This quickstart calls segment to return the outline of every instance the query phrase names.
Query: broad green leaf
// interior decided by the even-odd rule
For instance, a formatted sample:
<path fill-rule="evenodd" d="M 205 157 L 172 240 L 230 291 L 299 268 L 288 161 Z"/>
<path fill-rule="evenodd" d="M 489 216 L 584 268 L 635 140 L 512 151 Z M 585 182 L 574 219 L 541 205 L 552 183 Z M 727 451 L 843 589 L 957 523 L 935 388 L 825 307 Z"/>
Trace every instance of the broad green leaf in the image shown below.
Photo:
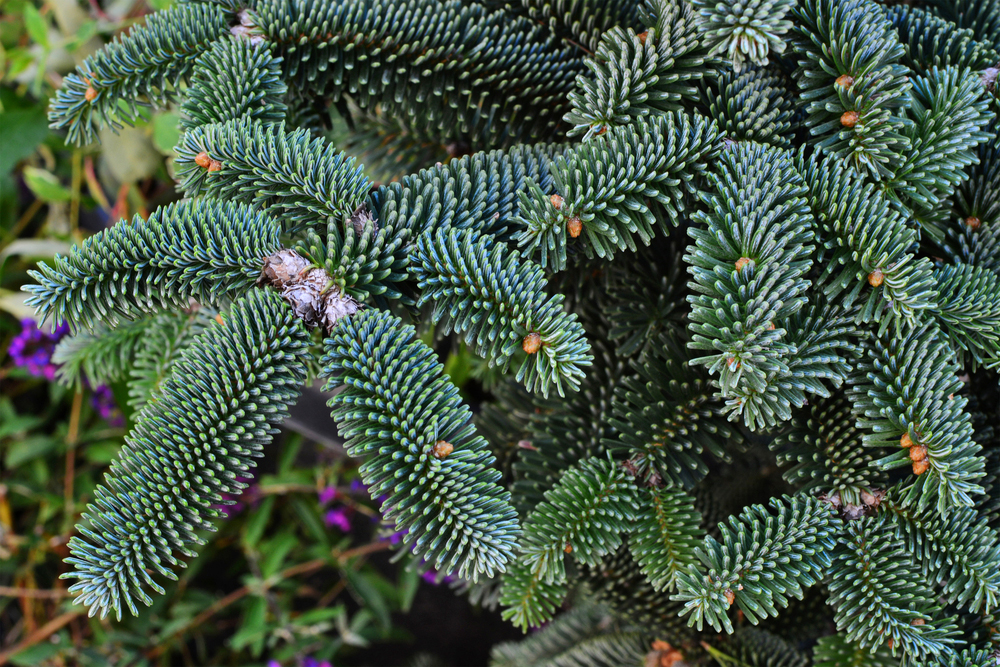
<path fill-rule="evenodd" d="M 71 191 L 63 186 L 55 175 L 43 169 L 28 166 L 24 168 L 24 175 L 25 181 L 31 191 L 40 199 L 47 202 L 58 202 L 69 201 L 72 197 Z"/>
<path fill-rule="evenodd" d="M 51 49 L 48 37 L 48 28 L 47 23 L 36 8 L 31 3 L 25 3 L 23 10 L 23 17 L 25 22 L 25 26 L 33 42 L 40 45 L 46 50 Z"/>

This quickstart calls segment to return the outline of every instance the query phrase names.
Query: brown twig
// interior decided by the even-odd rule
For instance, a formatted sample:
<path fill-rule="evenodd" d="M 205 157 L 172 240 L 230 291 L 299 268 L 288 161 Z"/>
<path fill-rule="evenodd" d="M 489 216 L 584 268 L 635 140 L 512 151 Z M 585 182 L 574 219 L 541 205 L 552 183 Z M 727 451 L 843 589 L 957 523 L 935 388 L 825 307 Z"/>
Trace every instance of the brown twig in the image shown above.
<path fill-rule="evenodd" d="M 10 649 L 0 653 L 0 666 L 7 664 L 12 656 L 40 642 L 59 630 L 75 618 L 84 613 L 84 610 L 76 610 L 64 613 L 33 632 L 25 639 Z"/>
<path fill-rule="evenodd" d="M 32 589 L 20 587 L 0 586 L 0 597 L 26 597 L 37 598 L 60 599 L 74 595 L 63 589 Z"/>

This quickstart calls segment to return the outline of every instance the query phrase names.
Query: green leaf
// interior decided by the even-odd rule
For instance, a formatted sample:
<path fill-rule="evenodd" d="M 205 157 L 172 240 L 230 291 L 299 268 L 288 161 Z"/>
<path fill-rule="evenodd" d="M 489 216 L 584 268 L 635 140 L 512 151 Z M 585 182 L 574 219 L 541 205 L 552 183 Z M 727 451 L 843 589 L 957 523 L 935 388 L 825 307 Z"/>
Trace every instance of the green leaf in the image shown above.
<path fill-rule="evenodd" d="M 24 168 L 24 175 L 25 181 L 31 191 L 40 199 L 47 202 L 58 202 L 69 201 L 72 197 L 71 191 L 63 186 L 55 175 L 46 170 L 29 166 Z"/>
<path fill-rule="evenodd" d="M 32 108 L 14 110 L 0 113 L 0 167 L 0 174 L 6 174 L 22 159 L 30 155 L 38 144 L 42 142 L 48 134 L 48 128 L 43 105 Z M 11 68 L 15 60 L 11 57 Z"/>
<path fill-rule="evenodd" d="M 47 51 L 51 48 L 48 38 L 48 28 L 47 23 L 36 8 L 30 3 L 25 3 L 23 11 L 23 16 L 26 28 L 32 41 L 40 45 Z"/>
<path fill-rule="evenodd" d="M 34 436 L 13 442 L 8 446 L 4 462 L 6 469 L 12 469 L 18 467 L 26 462 L 44 455 L 56 447 L 59 443 L 58 438 L 47 436 Z"/>
<path fill-rule="evenodd" d="M 263 500 L 259 506 L 251 510 L 250 516 L 245 523 L 245 531 L 242 540 L 244 547 L 250 549 L 254 548 L 260 539 L 271 515 L 275 502 L 275 496 L 269 496 Z"/>
<path fill-rule="evenodd" d="M 383 596 L 367 575 L 348 569 L 343 572 L 351 590 L 365 607 L 374 613 L 383 630 L 388 630 L 391 624 L 389 608 Z"/>
<path fill-rule="evenodd" d="M 252 644 L 251 652 L 255 657 L 261 654 L 266 630 L 266 600 L 262 597 L 255 597 L 249 604 L 244 616 L 242 624 L 229 643 L 234 650 L 240 650 Z"/>
<path fill-rule="evenodd" d="M 261 565 L 261 572 L 264 577 L 269 577 L 277 573 L 281 568 L 288 554 L 297 544 L 298 540 L 292 529 L 288 529 L 265 544 L 262 549 L 266 555 Z"/>
<path fill-rule="evenodd" d="M 179 114 L 175 112 L 162 112 L 155 115 L 152 120 L 152 138 L 155 146 L 163 155 L 172 155 L 174 147 L 180 139 L 181 133 L 178 126 L 179 118 Z"/>

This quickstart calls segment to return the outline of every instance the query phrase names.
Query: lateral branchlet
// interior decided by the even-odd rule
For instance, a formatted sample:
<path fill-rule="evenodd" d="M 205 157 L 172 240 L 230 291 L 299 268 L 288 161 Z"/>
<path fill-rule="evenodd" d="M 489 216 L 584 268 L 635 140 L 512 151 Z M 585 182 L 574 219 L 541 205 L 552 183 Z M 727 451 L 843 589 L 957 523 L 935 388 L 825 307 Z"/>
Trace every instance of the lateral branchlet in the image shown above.
<path fill-rule="evenodd" d="M 291 305 L 295 314 L 309 327 L 323 326 L 328 333 L 340 319 L 355 314 L 362 306 L 351 297 L 343 293 L 327 271 L 314 265 L 307 259 L 291 249 L 283 249 L 264 258 L 260 283 L 270 285 L 278 290 L 283 299 Z"/>

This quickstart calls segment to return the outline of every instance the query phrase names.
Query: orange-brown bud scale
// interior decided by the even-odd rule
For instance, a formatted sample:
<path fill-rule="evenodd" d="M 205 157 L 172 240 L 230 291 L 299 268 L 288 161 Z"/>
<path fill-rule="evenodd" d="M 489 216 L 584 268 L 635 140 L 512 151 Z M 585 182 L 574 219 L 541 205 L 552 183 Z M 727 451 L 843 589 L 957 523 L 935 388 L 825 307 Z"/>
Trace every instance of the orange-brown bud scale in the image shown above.
<path fill-rule="evenodd" d="M 918 476 L 919 476 L 926 472 L 929 468 L 929 459 L 924 459 L 922 460 L 913 462 L 912 465 L 913 473 Z"/>
<path fill-rule="evenodd" d="M 220 171 L 222 168 L 221 162 L 217 160 L 211 160 L 208 169 L 209 172 L 213 172 Z"/>
<path fill-rule="evenodd" d="M 84 97 L 88 102 L 92 102 L 97 96 L 97 92 L 92 86 L 88 86 L 88 88 L 86 89 Z"/>
<path fill-rule="evenodd" d="M 567 222 L 567 229 L 568 235 L 572 238 L 578 238 L 582 231 L 582 223 L 579 217 L 573 215 Z"/>
<path fill-rule="evenodd" d="M 201 168 L 208 168 L 212 161 L 210 157 L 207 152 L 203 151 L 196 155 L 194 162 Z"/>
<path fill-rule="evenodd" d="M 746 257 L 740 257 L 735 263 L 735 267 L 736 271 L 740 272 L 745 267 L 750 264 L 752 260 Z"/>
<path fill-rule="evenodd" d="M 550 201 L 554 208 L 558 210 L 561 209 L 564 203 L 564 199 L 558 194 L 554 194 L 550 196 Z"/>
<path fill-rule="evenodd" d="M 730 589 L 726 589 L 725 595 L 727 602 L 730 607 L 734 603 L 735 599 L 735 593 Z"/>
<path fill-rule="evenodd" d="M 841 124 L 845 127 L 852 128 L 856 125 L 859 119 L 859 114 L 855 111 L 846 111 L 841 115 L 840 120 Z"/>
<path fill-rule="evenodd" d="M 564 552 L 567 553 L 571 553 L 572 551 L 573 550 L 571 545 L 567 543 L 564 548 Z"/>
<path fill-rule="evenodd" d="M 906 448 L 911 448 L 914 444 L 908 432 L 906 432 L 901 436 L 900 441 L 900 446 Z"/>
<path fill-rule="evenodd" d="M 842 74 L 835 79 L 835 84 L 843 88 L 850 88 L 854 84 L 855 80 L 851 75 L 847 74 Z"/>
<path fill-rule="evenodd" d="M 910 448 L 909 456 L 912 462 L 922 461 L 927 458 L 928 454 L 927 447 L 923 445 L 915 445 Z"/>
<path fill-rule="evenodd" d="M 974 216 L 970 216 L 965 220 L 965 224 L 971 229 L 975 231 L 980 228 L 981 222 L 979 218 Z"/>
<path fill-rule="evenodd" d="M 450 443 L 443 440 L 438 440 L 433 447 L 432 454 L 439 459 L 444 459 L 454 450 L 454 446 Z"/>
<path fill-rule="evenodd" d="M 645 44 L 646 41 L 648 37 L 648 30 L 641 32 L 637 36 L 638 40 L 639 38 L 640 43 Z"/>
<path fill-rule="evenodd" d="M 868 274 L 868 280 L 869 284 L 873 287 L 878 287 L 882 285 L 884 281 L 884 275 L 881 269 L 877 268 Z"/>
<path fill-rule="evenodd" d="M 541 344 L 541 338 L 538 333 L 532 332 L 527 335 L 523 340 L 522 347 L 525 352 L 529 354 L 534 354 L 539 351 Z"/>

